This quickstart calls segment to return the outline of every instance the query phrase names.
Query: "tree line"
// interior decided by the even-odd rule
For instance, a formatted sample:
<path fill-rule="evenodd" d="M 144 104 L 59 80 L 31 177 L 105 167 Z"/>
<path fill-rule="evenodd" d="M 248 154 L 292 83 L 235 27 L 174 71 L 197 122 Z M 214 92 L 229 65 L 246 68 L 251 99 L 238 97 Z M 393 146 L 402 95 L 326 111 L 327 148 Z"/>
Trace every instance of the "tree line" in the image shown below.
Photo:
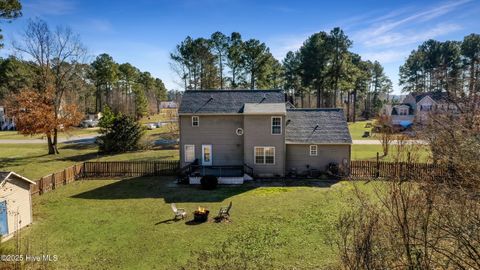
<path fill-rule="evenodd" d="M 335 28 L 328 33 L 320 32 L 312 35 L 303 44 L 300 49 L 294 52 L 288 52 L 281 63 L 273 57 L 265 43 L 255 39 L 243 41 L 240 33 L 234 32 L 229 36 L 219 32 L 215 32 L 208 38 L 199 37 L 195 39 L 188 37 L 177 45 L 175 50 L 171 54 L 172 68 L 177 74 L 185 90 L 219 89 L 284 89 L 291 98 L 291 102 L 300 107 L 345 107 L 349 120 L 354 120 L 360 109 L 360 114 L 368 118 L 374 115 L 382 107 L 381 99 L 392 90 L 392 83 L 385 74 L 383 68 L 379 62 L 363 61 L 360 56 L 350 51 L 352 42 L 340 28 Z M 317 101 L 312 105 L 312 95 Z"/>
<path fill-rule="evenodd" d="M 419 92 L 419 93 L 431 91 L 443 92 L 451 92 L 455 95 L 459 91 L 467 91 L 471 93 L 478 91 L 480 76 L 480 34 L 471 34 L 464 37 L 463 41 L 452 41 L 448 40 L 443 42 L 431 39 L 420 45 L 417 49 L 412 51 L 405 62 L 400 68 L 400 84 L 403 88 L 403 92 Z"/>
<path fill-rule="evenodd" d="M 256 39 L 249 39 L 244 41 L 240 33 L 234 32 L 229 36 L 219 32 L 215 32 L 208 38 L 193 38 L 189 36 L 177 45 L 174 51 L 170 54 L 171 62 L 171 67 L 181 80 L 181 84 L 185 90 L 222 89 L 277 89 L 283 87 L 283 69 L 281 63 L 273 57 L 268 47 L 262 42 Z"/>
<path fill-rule="evenodd" d="M 144 72 L 128 63 L 118 64 L 107 54 L 102 54 L 96 57 L 93 62 L 89 63 L 87 49 L 81 41 L 80 37 L 69 28 L 60 26 L 53 29 L 42 19 L 29 20 L 26 28 L 21 35 L 21 42 L 13 42 L 13 48 L 16 56 L 10 56 L 5 59 L 0 59 L 0 100 L 7 101 L 7 113 L 15 118 L 17 129 L 21 133 L 27 135 L 43 134 L 47 139 L 50 154 L 58 153 L 57 144 L 58 132 L 65 130 L 72 126 L 78 125 L 87 113 L 95 113 L 103 111 L 107 106 L 116 113 L 121 113 L 138 119 L 150 113 L 158 112 L 160 101 L 166 99 L 167 91 L 161 79 L 153 77 L 149 72 Z"/>

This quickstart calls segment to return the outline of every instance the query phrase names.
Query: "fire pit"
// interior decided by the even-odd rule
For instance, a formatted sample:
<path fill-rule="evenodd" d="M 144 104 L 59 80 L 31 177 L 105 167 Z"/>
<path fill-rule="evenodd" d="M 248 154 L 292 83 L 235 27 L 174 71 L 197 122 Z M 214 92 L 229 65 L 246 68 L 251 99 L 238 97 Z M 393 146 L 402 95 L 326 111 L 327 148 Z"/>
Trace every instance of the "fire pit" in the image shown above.
<path fill-rule="evenodd" d="M 198 209 L 193 213 L 194 215 L 194 221 L 197 222 L 206 222 L 208 220 L 209 210 L 206 210 L 208 209 L 202 207 L 198 207 Z"/>

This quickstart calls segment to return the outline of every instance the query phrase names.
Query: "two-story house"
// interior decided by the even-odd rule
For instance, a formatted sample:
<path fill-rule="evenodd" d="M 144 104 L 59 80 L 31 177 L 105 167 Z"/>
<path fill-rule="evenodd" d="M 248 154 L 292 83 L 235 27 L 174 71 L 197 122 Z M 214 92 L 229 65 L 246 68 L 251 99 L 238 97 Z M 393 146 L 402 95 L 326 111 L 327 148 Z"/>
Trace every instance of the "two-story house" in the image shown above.
<path fill-rule="evenodd" d="M 192 183 L 198 182 L 201 175 L 212 174 L 219 176 L 220 183 L 243 183 L 243 180 L 253 177 L 282 177 L 291 172 L 298 174 L 307 174 L 314 170 L 324 171 L 329 163 L 334 162 L 345 168 L 349 164 L 352 141 L 342 109 L 301 109 L 287 108 L 282 90 L 197 90 L 195 91 L 185 91 L 179 109 L 180 147 L 180 155 L 182 167 L 195 163 L 198 169 L 194 171 L 195 176 L 190 179 Z"/>
<path fill-rule="evenodd" d="M 11 118 L 7 116 L 6 111 L 4 106 L 0 105 L 0 131 L 5 130 L 14 130 L 15 128 L 15 121 Z"/>
<path fill-rule="evenodd" d="M 424 124 L 428 121 L 430 113 L 447 112 L 451 112 L 455 113 L 457 109 L 455 105 L 450 102 L 449 101 L 447 92 L 427 92 L 425 93 L 411 93 L 405 97 L 402 103 L 391 106 L 386 106 L 384 111 L 387 115 L 391 116 L 392 124 L 406 127 L 414 123 Z"/>

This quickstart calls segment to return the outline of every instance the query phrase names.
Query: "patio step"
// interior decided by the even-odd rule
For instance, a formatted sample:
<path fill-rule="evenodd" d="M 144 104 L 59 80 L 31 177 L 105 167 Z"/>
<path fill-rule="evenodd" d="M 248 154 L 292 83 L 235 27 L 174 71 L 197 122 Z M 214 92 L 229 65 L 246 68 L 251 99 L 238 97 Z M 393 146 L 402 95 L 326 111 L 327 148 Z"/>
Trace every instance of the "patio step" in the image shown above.
<path fill-rule="evenodd" d="M 240 176 L 241 177 L 219 177 L 218 179 L 218 183 L 220 184 L 224 184 L 228 185 L 233 184 L 243 184 L 246 179 L 244 181 L 244 177 Z M 189 179 L 189 184 L 200 184 L 201 177 L 196 177 L 190 176 Z"/>

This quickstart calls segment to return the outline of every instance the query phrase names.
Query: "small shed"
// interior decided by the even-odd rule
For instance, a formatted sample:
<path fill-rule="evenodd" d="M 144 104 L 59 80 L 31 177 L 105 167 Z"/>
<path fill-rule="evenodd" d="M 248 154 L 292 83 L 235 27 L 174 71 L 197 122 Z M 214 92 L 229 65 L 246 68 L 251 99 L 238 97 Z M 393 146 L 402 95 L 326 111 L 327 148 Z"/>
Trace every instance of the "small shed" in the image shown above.
<path fill-rule="evenodd" d="M 13 233 L 22 228 L 29 225 L 32 221 L 32 203 L 30 191 L 30 185 L 36 183 L 14 172 L 0 172 L 0 234 L 2 239 L 10 237 Z"/>

